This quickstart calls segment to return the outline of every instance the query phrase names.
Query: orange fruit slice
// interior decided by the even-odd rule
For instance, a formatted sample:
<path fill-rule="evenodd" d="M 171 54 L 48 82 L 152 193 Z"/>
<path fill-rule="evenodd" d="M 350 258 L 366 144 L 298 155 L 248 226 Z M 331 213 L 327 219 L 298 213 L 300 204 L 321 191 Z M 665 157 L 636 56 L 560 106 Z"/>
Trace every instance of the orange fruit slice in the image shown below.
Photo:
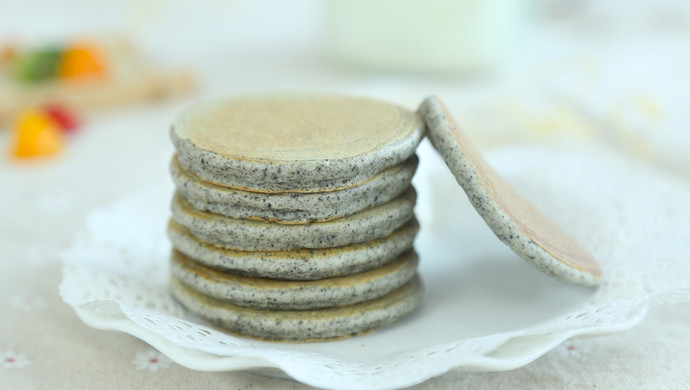
<path fill-rule="evenodd" d="M 87 44 L 78 44 L 67 47 L 63 54 L 61 62 L 58 69 L 58 77 L 64 79 L 77 79 L 87 77 L 101 77 L 105 76 L 107 68 L 102 55 L 96 46 Z"/>
<path fill-rule="evenodd" d="M 16 157 L 22 158 L 54 155 L 58 153 L 62 150 L 64 143 L 64 138 L 58 126 L 48 115 L 41 111 L 36 109 L 28 109 L 21 112 L 17 118 L 14 129 L 14 143 L 12 154 Z"/>

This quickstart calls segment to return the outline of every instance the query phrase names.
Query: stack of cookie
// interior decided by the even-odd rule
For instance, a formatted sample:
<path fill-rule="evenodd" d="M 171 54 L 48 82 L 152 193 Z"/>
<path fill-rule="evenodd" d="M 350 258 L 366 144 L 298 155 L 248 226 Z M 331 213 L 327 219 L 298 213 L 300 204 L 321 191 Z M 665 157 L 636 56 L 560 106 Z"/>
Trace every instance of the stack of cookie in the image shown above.
<path fill-rule="evenodd" d="M 321 340 L 350 336 L 391 323 L 413 310 L 421 301 L 421 287 L 416 272 L 418 260 L 412 246 L 418 227 L 413 211 L 416 195 L 410 183 L 417 166 L 416 148 L 424 134 L 424 125 L 417 114 L 391 104 L 368 99 L 332 97 L 260 97 L 241 99 L 224 99 L 198 104 L 178 115 L 170 132 L 176 151 L 170 167 L 176 188 L 168 234 L 173 244 L 171 290 L 176 299 L 194 313 L 212 323 L 233 332 L 269 340 Z"/>

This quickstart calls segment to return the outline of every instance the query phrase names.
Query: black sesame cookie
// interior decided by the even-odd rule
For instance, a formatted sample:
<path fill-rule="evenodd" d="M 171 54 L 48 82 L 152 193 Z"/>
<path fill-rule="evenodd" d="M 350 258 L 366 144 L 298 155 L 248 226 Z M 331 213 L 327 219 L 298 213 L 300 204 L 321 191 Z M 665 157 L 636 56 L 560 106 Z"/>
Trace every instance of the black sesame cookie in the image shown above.
<path fill-rule="evenodd" d="M 418 261 L 416 253 L 409 249 L 395 260 L 381 267 L 361 273 L 335 278 L 299 282 L 242 276 L 217 270 L 203 265 L 177 251 L 173 251 L 171 261 L 171 273 L 186 285 L 206 295 L 234 305 L 258 309 L 281 310 L 307 310 L 348 305 L 381 297 L 405 284 L 415 276 Z"/>
<path fill-rule="evenodd" d="M 322 222 L 351 215 L 368 208 L 386 203 L 399 195 L 409 187 L 419 161 L 415 155 L 403 162 L 376 174 L 360 185 L 336 191 L 305 193 L 262 193 L 239 190 L 207 182 L 180 166 L 176 157 L 171 161 L 170 172 L 178 192 L 197 209 L 234 218 L 252 219 L 288 223 Z"/>
<path fill-rule="evenodd" d="M 382 266 L 394 260 L 402 253 L 412 247 L 414 239 L 419 229 L 417 221 L 413 218 L 388 236 L 367 242 L 334 248 L 316 249 L 303 249 L 272 251 L 243 251 L 227 249 L 203 242 L 190 233 L 188 229 L 171 219 L 168 226 L 168 236 L 177 250 L 203 264 L 219 270 L 249 276 L 286 280 L 313 280 L 337 277 L 363 272 Z"/>
<path fill-rule="evenodd" d="M 598 284 L 602 273 L 599 264 L 576 242 L 510 186 L 486 162 L 479 151 L 472 145 L 460 129 L 442 102 L 436 97 L 430 97 L 423 102 L 419 110 L 428 127 L 428 136 L 435 148 L 441 155 L 463 189 L 474 207 L 499 239 L 509 246 L 515 253 L 542 271 L 568 283 L 587 286 L 594 286 Z"/>
<path fill-rule="evenodd" d="M 266 97 L 218 99 L 197 104 L 182 112 L 173 123 L 170 134 L 181 165 L 205 181 L 252 192 L 322 192 L 352 187 L 361 184 L 379 172 L 397 165 L 410 158 L 424 135 L 424 125 L 419 115 L 396 105 L 371 99 L 328 96 L 273 96 Z"/>
<path fill-rule="evenodd" d="M 387 236 L 400 227 L 413 217 L 413 211 L 416 199 L 416 193 L 413 187 L 409 187 L 402 195 L 385 204 L 362 211 L 354 215 L 332 221 L 301 224 L 287 224 L 231 218 L 198 210 L 192 206 L 182 197 L 176 194 L 172 202 L 172 214 L 174 219 L 202 241 L 227 248 L 241 250 L 285 250 L 303 248 L 329 248 L 367 242 Z"/>
<path fill-rule="evenodd" d="M 418 307 L 422 296 L 422 284 L 417 276 L 403 286 L 380 298 L 345 306 L 312 310 L 261 310 L 233 305 L 203 294 L 187 286 L 173 276 L 171 280 L 171 290 L 174 297 L 191 312 L 213 324 L 229 331 L 266 340 L 281 341 L 320 341 L 354 336 L 395 322 Z"/>

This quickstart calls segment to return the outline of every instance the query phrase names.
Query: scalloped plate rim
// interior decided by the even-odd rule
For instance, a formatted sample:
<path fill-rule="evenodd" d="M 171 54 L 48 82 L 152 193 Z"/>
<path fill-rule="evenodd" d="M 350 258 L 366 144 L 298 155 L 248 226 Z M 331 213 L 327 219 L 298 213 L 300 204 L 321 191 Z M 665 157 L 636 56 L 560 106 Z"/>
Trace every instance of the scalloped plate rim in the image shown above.
<path fill-rule="evenodd" d="M 292 372 L 278 362 L 273 362 L 262 358 L 247 356 L 221 356 L 176 345 L 162 336 L 141 327 L 127 318 L 118 320 L 102 318 L 81 307 L 72 307 L 82 322 L 96 329 L 120 331 L 140 339 L 158 350 L 179 365 L 193 370 L 211 372 L 245 371 L 276 378 L 290 378 L 309 385 L 332 389 L 341 389 L 337 385 L 318 383 Z M 507 371 L 525 366 L 553 349 L 568 339 L 579 336 L 601 336 L 625 331 L 640 323 L 647 315 L 649 306 L 646 302 L 639 306 L 627 320 L 610 326 L 602 326 L 574 329 L 558 333 L 552 332 L 513 336 L 508 338 L 496 348 L 483 355 L 468 358 L 441 366 L 436 370 L 424 373 L 406 386 L 417 384 L 455 369 L 467 372 L 498 371 Z M 500 352 L 508 343 L 527 338 L 543 343 L 530 353 L 523 356 L 519 355 L 508 358 L 490 357 L 486 355 Z M 374 387 L 378 389 L 397 388 L 393 387 Z"/>

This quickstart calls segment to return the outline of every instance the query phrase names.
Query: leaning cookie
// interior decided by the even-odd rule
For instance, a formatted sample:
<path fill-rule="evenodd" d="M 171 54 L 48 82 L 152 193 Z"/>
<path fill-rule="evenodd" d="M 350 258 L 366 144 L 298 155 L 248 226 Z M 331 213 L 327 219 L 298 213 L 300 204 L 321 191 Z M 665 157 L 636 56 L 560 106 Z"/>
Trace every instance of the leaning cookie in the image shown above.
<path fill-rule="evenodd" d="M 192 234 L 209 243 L 231 249 L 246 250 L 285 250 L 303 248 L 330 248 L 366 242 L 387 236 L 413 217 L 416 194 L 413 187 L 409 187 L 402 195 L 389 202 L 379 206 L 367 209 L 354 215 L 326 222 L 291 225 L 226 217 L 198 210 L 192 206 L 182 197 L 176 194 L 171 207 L 173 217 L 176 221 L 190 230 Z"/>
<path fill-rule="evenodd" d="M 181 165 L 205 181 L 252 192 L 319 192 L 336 190 L 360 185 L 377 173 L 401 163 L 411 157 L 424 135 L 424 126 L 419 115 L 396 105 L 371 99 L 328 96 L 274 96 L 237 99 L 221 99 L 200 103 L 182 112 L 173 123 L 170 134 Z"/>
<path fill-rule="evenodd" d="M 310 281 L 286 281 L 242 276 L 216 270 L 198 263 L 177 251 L 173 251 L 171 258 L 171 271 L 181 282 L 206 295 L 234 305 L 259 309 L 282 310 L 308 310 L 347 305 L 378 298 L 391 292 L 409 281 L 415 276 L 418 261 L 416 253 L 410 249 L 394 261 L 383 266 L 363 273 L 334 278 Z"/>
<path fill-rule="evenodd" d="M 573 239 L 551 221 L 532 204 L 517 192 L 495 172 L 458 126 L 443 103 L 436 97 L 430 97 L 423 102 L 419 110 L 428 126 L 428 135 L 435 149 L 439 152 L 474 207 L 497 237 L 506 244 L 518 255 L 542 271 L 561 280 L 569 283 L 587 286 L 594 286 L 598 284 L 602 274 L 599 264 Z"/>
<path fill-rule="evenodd" d="M 313 280 L 337 277 L 363 272 L 382 266 L 395 259 L 406 250 L 412 247 L 414 239 L 419 229 L 417 221 L 413 218 L 391 234 L 385 237 L 367 242 L 334 248 L 316 249 L 303 249 L 272 251 L 242 251 L 226 249 L 203 242 L 190 233 L 188 229 L 171 219 L 168 226 L 168 235 L 175 249 L 203 264 L 220 270 L 248 276 L 285 280 Z"/>
<path fill-rule="evenodd" d="M 386 203 L 401 194 L 410 184 L 418 163 L 418 157 L 414 156 L 401 164 L 394 166 L 376 174 L 360 185 L 336 191 L 309 193 L 261 193 L 238 190 L 206 182 L 181 166 L 175 156 L 171 162 L 170 169 L 172 178 L 179 193 L 189 201 L 195 208 L 234 218 L 262 220 L 289 223 L 322 222 L 351 215 L 368 208 Z"/>
<path fill-rule="evenodd" d="M 221 328 L 244 335 L 269 340 L 294 341 L 317 341 L 349 337 L 396 322 L 405 315 L 413 311 L 421 303 L 422 287 L 417 276 L 403 286 L 380 298 L 346 306 L 313 310 L 293 310 L 281 311 L 261 310 L 233 305 L 205 295 L 187 286 L 173 276 L 170 285 L 173 296 L 190 311 Z"/>

